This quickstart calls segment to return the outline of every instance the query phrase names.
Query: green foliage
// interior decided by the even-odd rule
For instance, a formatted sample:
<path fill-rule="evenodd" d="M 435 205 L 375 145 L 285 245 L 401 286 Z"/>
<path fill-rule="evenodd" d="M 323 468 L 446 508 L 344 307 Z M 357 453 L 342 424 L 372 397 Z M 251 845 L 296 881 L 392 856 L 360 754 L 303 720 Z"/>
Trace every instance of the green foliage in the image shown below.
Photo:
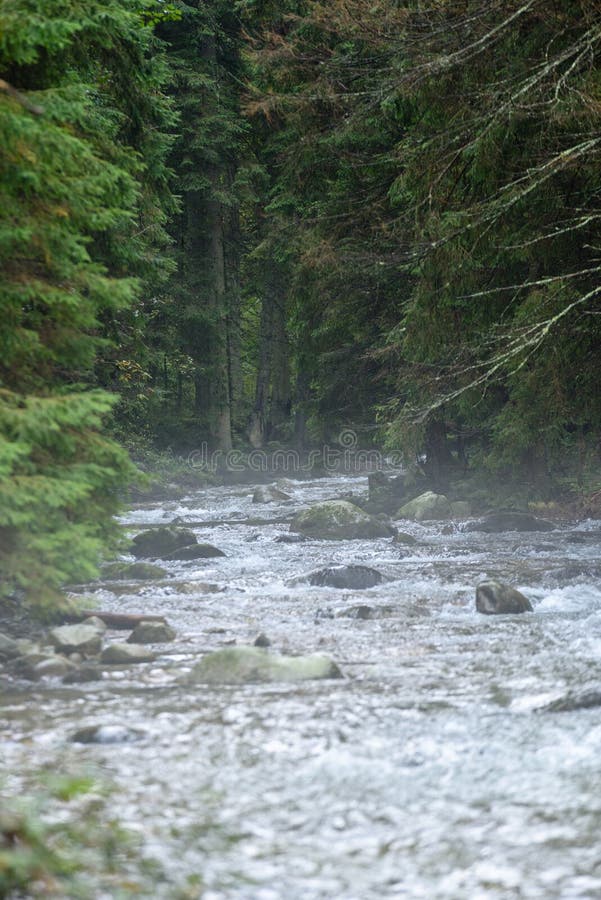
<path fill-rule="evenodd" d="M 152 889 L 147 883 L 134 839 L 111 816 L 109 811 L 110 793 L 86 774 L 43 774 L 16 800 L 1 790 L 0 831 L 0 897 L 44 897 L 90 899 L 99 896 L 126 897 Z"/>
<path fill-rule="evenodd" d="M 112 517 L 120 506 L 120 494 L 134 472 L 125 452 L 102 432 L 117 396 L 97 389 L 94 368 L 99 357 L 110 358 L 114 324 L 132 307 L 143 285 L 169 271 L 163 260 L 168 241 L 164 227 L 170 204 L 165 157 L 170 141 L 164 130 L 169 118 L 169 103 L 160 92 L 165 67 L 145 15 L 162 7 L 149 1 L 133 6 L 125 1 L 45 3 L 36 0 L 13 0 L 0 4 L 0 126 L 0 301 L 3 325 L 0 340 L 0 540 L 1 594 L 19 593 L 40 606 L 56 600 L 62 583 L 92 576 L 103 554 L 114 548 L 119 533 Z"/>

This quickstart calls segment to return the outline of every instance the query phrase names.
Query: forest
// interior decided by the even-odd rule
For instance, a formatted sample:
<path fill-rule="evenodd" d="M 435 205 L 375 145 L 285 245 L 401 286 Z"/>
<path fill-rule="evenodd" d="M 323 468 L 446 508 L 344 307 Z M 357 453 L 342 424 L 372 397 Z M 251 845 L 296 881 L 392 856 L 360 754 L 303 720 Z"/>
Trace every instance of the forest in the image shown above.
<path fill-rule="evenodd" d="M 470 477 L 513 484 L 533 497 L 595 495 L 601 486 L 599 359 L 601 335 L 601 7 L 594 0 L 206 0 L 0 0 L 0 596 L 23 594 L 39 603 L 52 602 L 63 584 L 85 581 L 119 547 L 120 531 L 114 516 L 136 474 L 135 462 L 151 449 L 186 457 L 205 443 L 210 449 L 313 448 L 351 427 L 362 445 L 402 454 L 409 466 L 420 460 L 434 481 Z"/>

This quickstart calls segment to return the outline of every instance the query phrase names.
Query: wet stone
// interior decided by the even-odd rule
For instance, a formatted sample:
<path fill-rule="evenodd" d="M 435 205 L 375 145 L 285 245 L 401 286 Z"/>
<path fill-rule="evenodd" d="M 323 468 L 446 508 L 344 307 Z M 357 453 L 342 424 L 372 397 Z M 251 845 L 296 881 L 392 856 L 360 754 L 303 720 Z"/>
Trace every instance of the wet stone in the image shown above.
<path fill-rule="evenodd" d="M 254 641 L 253 644 L 256 647 L 260 647 L 265 648 L 270 647 L 272 642 L 270 640 L 264 633 L 260 633 Z"/>
<path fill-rule="evenodd" d="M 167 577 L 167 572 L 159 566 L 153 564 L 141 562 L 135 563 L 114 563 L 104 566 L 101 570 L 101 578 L 107 581 L 120 580 L 159 580 Z"/>
<path fill-rule="evenodd" d="M 252 501 L 255 504 L 262 504 L 276 502 L 286 501 L 291 499 L 291 496 L 284 491 L 274 485 L 268 485 L 266 486 L 260 486 L 256 488 L 253 494 Z"/>
<path fill-rule="evenodd" d="M 60 656 L 53 656 L 55 657 L 45 659 L 35 664 L 31 670 L 31 675 L 34 679 L 51 678 L 62 678 L 76 669 L 76 664 L 67 658 Z"/>
<path fill-rule="evenodd" d="M 180 549 L 197 543 L 197 539 L 194 533 L 187 529 L 166 526 L 142 532 L 133 538 L 131 552 L 137 558 L 143 557 L 152 558 L 165 558 Z"/>
<path fill-rule="evenodd" d="M 259 682 L 294 682 L 318 679 L 333 679 L 342 677 L 341 669 L 328 657 L 321 654 L 294 657 L 275 655 L 262 648 L 248 646 L 223 649 L 207 654 L 184 679 L 185 684 L 241 684 Z"/>
<path fill-rule="evenodd" d="M 176 549 L 171 553 L 162 556 L 165 561 L 181 561 L 225 557 L 226 554 L 218 548 L 208 543 L 196 543 Z"/>
<path fill-rule="evenodd" d="M 555 530 L 555 525 L 551 522 L 537 517 L 529 513 L 517 510 L 513 511 L 507 511 L 503 510 L 489 514 L 478 521 L 467 523 L 464 530 L 470 532 L 497 533 L 516 531 L 521 532 L 546 532 Z"/>
<path fill-rule="evenodd" d="M 122 665 L 142 663 L 154 661 L 156 657 L 155 654 L 149 651 L 143 646 L 125 643 L 114 643 L 107 647 L 101 654 L 101 662 L 105 664 L 114 665 Z"/>
<path fill-rule="evenodd" d="M 177 636 L 175 631 L 172 627 L 165 623 L 149 621 L 143 621 L 138 624 L 127 639 L 127 643 L 134 644 L 144 644 L 163 643 L 173 641 Z"/>
<path fill-rule="evenodd" d="M 91 744 L 114 744 L 131 743 L 139 740 L 145 736 L 144 732 L 140 730 L 121 725 L 97 725 L 82 728 L 75 732 L 70 739 L 72 743 Z"/>
<path fill-rule="evenodd" d="M 516 614 L 532 611 L 532 606 L 529 600 L 521 593 L 515 589 L 505 584 L 491 580 L 478 585 L 476 591 L 476 608 L 479 612 L 487 615 Z"/>
<path fill-rule="evenodd" d="M 322 502 L 302 511 L 295 516 L 290 526 L 291 532 L 297 532 L 314 539 L 335 540 L 347 540 L 372 539 L 391 536 L 393 530 L 391 526 L 369 515 L 357 506 L 344 500 L 335 500 Z"/>
<path fill-rule="evenodd" d="M 367 566 L 355 565 L 342 565 L 338 566 L 326 567 L 309 574 L 303 579 L 313 586 L 325 586 L 339 589 L 358 590 L 368 589 L 386 581 L 385 577 L 379 572 Z"/>
<path fill-rule="evenodd" d="M 101 669 L 94 665 L 84 664 L 67 673 L 63 678 L 63 684 L 77 684 L 93 682 L 101 680 L 103 676 Z"/>
<path fill-rule="evenodd" d="M 64 653 L 77 652 L 87 656 L 99 654 L 102 647 L 102 638 L 95 626 L 81 624 L 62 626 L 51 630 L 49 634 L 49 640 L 58 652 Z"/>
<path fill-rule="evenodd" d="M 0 633 L 0 661 L 5 660 L 12 659 L 20 655 L 20 651 L 18 642 L 7 635 Z"/>

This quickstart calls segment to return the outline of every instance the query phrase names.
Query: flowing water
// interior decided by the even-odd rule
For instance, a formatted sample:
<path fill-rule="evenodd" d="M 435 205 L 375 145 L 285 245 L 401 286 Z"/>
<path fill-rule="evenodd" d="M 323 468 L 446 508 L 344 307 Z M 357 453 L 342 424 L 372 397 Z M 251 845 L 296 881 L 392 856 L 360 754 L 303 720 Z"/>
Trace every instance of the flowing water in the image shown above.
<path fill-rule="evenodd" d="M 110 802 L 122 824 L 141 833 L 146 856 L 159 862 L 163 873 L 149 895 L 168 899 L 197 874 L 204 886 L 185 896 L 234 900 L 369 900 L 379 898 L 601 898 L 601 708 L 555 714 L 538 709 L 568 691 L 601 685 L 601 522 L 569 524 L 549 534 L 444 533 L 443 523 L 402 525 L 419 541 L 410 547 L 383 540 L 286 544 L 277 541 L 295 510 L 314 501 L 366 489 L 366 478 L 335 478 L 294 484 L 293 501 L 259 506 L 251 504 L 252 487 L 225 487 L 204 489 L 174 502 L 133 509 L 125 520 L 134 530 L 177 520 L 226 552 L 226 558 L 165 564 L 170 578 L 158 584 L 104 585 L 87 592 L 96 608 L 165 615 L 178 632 L 177 642 L 163 646 L 156 663 L 109 671 L 102 682 L 76 686 L 16 684 L 0 698 L 0 738 L 4 769 L 16 787 L 22 774 L 38 769 L 95 765 L 117 786 Z M 184 686 L 176 681 L 203 652 L 233 643 L 250 644 L 263 631 L 278 652 L 326 652 L 341 666 L 345 679 L 292 685 Z M 291 583 L 295 577 L 331 563 L 362 563 L 378 569 L 392 580 L 366 591 L 345 591 Z M 486 618 L 474 611 L 474 585 L 491 576 L 511 583 L 533 600 L 534 614 Z M 104 723 L 126 725 L 144 732 L 139 742 L 119 745 L 77 745 L 68 740 L 76 728 Z"/>

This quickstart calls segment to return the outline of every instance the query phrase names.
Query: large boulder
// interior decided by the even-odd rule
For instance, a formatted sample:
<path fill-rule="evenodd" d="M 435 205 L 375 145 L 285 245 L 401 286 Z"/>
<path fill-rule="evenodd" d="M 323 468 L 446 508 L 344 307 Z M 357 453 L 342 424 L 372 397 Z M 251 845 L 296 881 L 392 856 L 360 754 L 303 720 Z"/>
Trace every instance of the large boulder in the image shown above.
<path fill-rule="evenodd" d="M 342 678 L 341 670 L 329 657 L 319 654 L 297 657 L 276 655 L 261 647 L 245 647 L 226 648 L 207 654 L 184 679 L 185 683 L 216 684 L 241 684 L 257 682 L 294 682 L 318 679 Z"/>
<path fill-rule="evenodd" d="M 324 586 L 342 589 L 357 590 L 367 589 L 384 582 L 386 578 L 378 571 L 369 567 L 360 565 L 339 565 L 323 568 L 309 574 L 302 579 L 314 586 Z"/>
<path fill-rule="evenodd" d="M 489 615 L 498 614 L 518 614 L 533 610 L 530 602 L 523 594 L 511 587 L 494 580 L 478 584 L 476 591 L 476 609 L 481 613 Z"/>
<path fill-rule="evenodd" d="M 503 511 L 493 512 L 476 521 L 468 523 L 465 527 L 465 531 L 489 533 L 498 533 L 511 531 L 522 532 L 547 532 L 555 529 L 555 525 L 551 522 L 537 517 L 529 513 L 521 511 Z"/>
<path fill-rule="evenodd" d="M 268 485 L 266 486 L 258 486 L 253 493 L 252 502 L 255 504 L 262 504 L 274 502 L 278 502 L 290 500 L 291 496 L 275 485 Z"/>
<path fill-rule="evenodd" d="M 142 532 L 133 538 L 131 552 L 137 558 L 158 558 L 167 556 L 180 549 L 197 543 L 197 538 L 191 530 L 169 526 L 164 526 Z"/>
<path fill-rule="evenodd" d="M 379 521 L 366 513 L 354 504 L 341 500 L 331 500 L 322 502 L 298 513 L 291 522 L 290 531 L 297 532 L 311 538 L 335 540 L 346 539 L 368 539 L 392 536 L 393 530 L 387 523 Z"/>
<path fill-rule="evenodd" d="M 448 519 L 452 514 L 452 507 L 450 502 L 447 497 L 441 494 L 437 494 L 431 491 L 427 491 L 404 505 L 397 511 L 397 518 L 404 518 L 418 521 Z"/>
<path fill-rule="evenodd" d="M 102 646 L 102 636 L 99 630 L 93 625 L 78 624 L 62 626 L 52 629 L 49 634 L 49 641 L 59 653 L 78 653 L 84 656 L 92 656 L 100 653 Z"/>

